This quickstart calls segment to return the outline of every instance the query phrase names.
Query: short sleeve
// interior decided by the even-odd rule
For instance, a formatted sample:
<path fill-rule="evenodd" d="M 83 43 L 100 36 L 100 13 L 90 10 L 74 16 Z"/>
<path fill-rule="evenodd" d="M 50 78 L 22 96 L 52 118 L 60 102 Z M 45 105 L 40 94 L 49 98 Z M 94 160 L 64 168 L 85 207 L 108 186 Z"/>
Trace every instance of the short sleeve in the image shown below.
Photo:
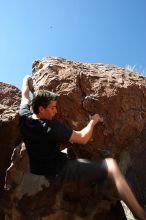
<path fill-rule="evenodd" d="M 30 112 L 30 106 L 27 104 L 23 104 L 25 105 L 20 106 L 19 115 L 21 116 L 33 114 Z"/>
<path fill-rule="evenodd" d="M 51 131 L 51 135 L 58 143 L 63 144 L 69 141 L 70 138 L 72 134 L 73 130 L 66 125 L 58 121 L 53 121 L 51 128 L 52 129 Z"/>

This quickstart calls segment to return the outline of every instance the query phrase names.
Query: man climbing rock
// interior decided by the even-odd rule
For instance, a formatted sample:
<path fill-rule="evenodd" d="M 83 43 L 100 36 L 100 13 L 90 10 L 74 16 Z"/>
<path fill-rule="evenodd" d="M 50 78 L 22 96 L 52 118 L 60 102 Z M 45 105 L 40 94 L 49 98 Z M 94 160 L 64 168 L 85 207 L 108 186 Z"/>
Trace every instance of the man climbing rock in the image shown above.
<path fill-rule="evenodd" d="M 30 168 L 31 172 L 38 175 L 42 175 L 62 181 L 74 181 L 98 182 L 102 183 L 107 179 L 111 180 L 118 193 L 120 199 L 124 201 L 136 217 L 142 220 L 146 220 L 146 214 L 137 201 L 128 185 L 119 168 L 116 162 L 113 158 L 107 158 L 102 160 L 96 161 L 92 161 L 84 159 L 78 159 L 70 160 L 65 153 L 60 151 L 60 144 L 64 144 L 73 143 L 85 144 L 89 141 L 92 136 L 93 131 L 94 127 L 98 125 L 102 120 L 98 114 L 93 115 L 90 119 L 89 123 L 80 131 L 76 131 L 54 119 L 57 112 L 57 103 L 58 95 L 49 91 L 45 90 L 39 90 L 33 94 L 33 98 L 31 104 L 32 111 L 30 111 L 29 91 L 33 91 L 32 82 L 32 78 L 29 76 L 25 76 L 23 80 L 22 91 L 22 97 L 20 109 L 20 127 L 23 139 L 29 156 Z"/>

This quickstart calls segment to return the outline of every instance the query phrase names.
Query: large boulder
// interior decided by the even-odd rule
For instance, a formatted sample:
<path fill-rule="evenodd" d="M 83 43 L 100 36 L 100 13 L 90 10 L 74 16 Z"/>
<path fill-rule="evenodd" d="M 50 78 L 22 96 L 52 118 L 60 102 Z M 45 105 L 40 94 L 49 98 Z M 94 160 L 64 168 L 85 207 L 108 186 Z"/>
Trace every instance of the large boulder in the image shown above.
<path fill-rule="evenodd" d="M 42 88 L 56 92 L 60 95 L 58 109 L 58 118 L 62 120 L 75 130 L 79 130 L 85 126 L 89 120 L 89 116 L 95 113 L 99 113 L 104 119 L 104 123 L 99 124 L 94 130 L 93 138 L 91 140 L 86 146 L 79 145 L 74 147 L 79 156 L 94 159 L 101 157 L 111 156 L 116 158 L 132 188 L 140 202 L 144 205 L 146 202 L 146 175 L 143 168 L 146 167 L 145 153 L 146 153 L 145 143 L 146 111 L 146 78 L 143 76 L 130 70 L 111 65 L 103 64 L 94 64 L 73 62 L 60 58 L 51 58 L 49 57 L 42 60 L 35 61 L 33 64 L 33 75 L 35 89 Z"/>
<path fill-rule="evenodd" d="M 19 118 L 18 114 L 18 110 L 20 103 L 20 94 L 21 96 L 19 89 L 14 86 L 4 83 L 0 83 L 0 153 L 0 194 L 2 194 L 3 190 L 5 175 L 6 169 L 10 166 L 11 160 L 11 156 L 14 148 L 20 141 L 20 134 L 18 126 L 18 122 Z"/>
<path fill-rule="evenodd" d="M 112 65 L 98 64 L 78 63 L 69 61 L 59 58 L 46 58 L 46 59 L 35 61 L 33 64 L 33 75 L 35 89 L 42 88 L 54 91 L 60 95 L 58 109 L 58 116 L 72 128 L 78 130 L 84 127 L 89 120 L 89 115 L 96 113 L 98 113 L 103 116 L 105 122 L 96 126 L 92 140 L 88 143 L 88 147 L 82 146 L 78 147 L 81 156 L 92 158 L 98 158 L 100 154 L 104 151 L 104 153 L 109 154 L 114 157 L 119 158 L 122 152 L 125 151 L 135 138 L 140 135 L 146 124 L 146 78 L 129 70 L 117 67 Z"/>
<path fill-rule="evenodd" d="M 104 118 L 104 122 L 95 127 L 93 137 L 89 143 L 85 146 L 79 145 L 72 145 L 78 156 L 93 159 L 110 156 L 116 158 L 123 172 L 140 202 L 144 205 L 146 196 L 145 184 L 146 180 L 145 170 L 146 162 L 144 155 L 145 151 L 146 103 L 146 78 L 129 70 L 117 67 L 112 65 L 80 63 L 70 61 L 60 58 L 46 58 L 34 62 L 32 68 L 32 74 L 35 90 L 42 88 L 57 92 L 60 96 L 58 102 L 58 119 L 67 124 L 75 130 L 79 130 L 85 126 L 89 120 L 89 116 L 95 113 L 99 113 Z M 14 150 L 11 165 L 7 170 L 5 188 L 5 196 L 3 200 L 3 204 L 5 216 L 5 220 L 9 220 L 13 219 L 17 220 L 30 219 L 51 220 L 55 219 L 63 220 L 67 219 L 80 220 L 84 219 L 89 220 L 99 219 L 103 220 L 126 219 L 121 206 L 118 202 L 109 184 L 101 188 L 94 185 L 89 186 L 77 185 L 65 185 L 60 188 L 54 183 L 42 176 L 38 176 L 30 174 L 29 170 L 27 154 L 23 145 L 21 145 Z"/>

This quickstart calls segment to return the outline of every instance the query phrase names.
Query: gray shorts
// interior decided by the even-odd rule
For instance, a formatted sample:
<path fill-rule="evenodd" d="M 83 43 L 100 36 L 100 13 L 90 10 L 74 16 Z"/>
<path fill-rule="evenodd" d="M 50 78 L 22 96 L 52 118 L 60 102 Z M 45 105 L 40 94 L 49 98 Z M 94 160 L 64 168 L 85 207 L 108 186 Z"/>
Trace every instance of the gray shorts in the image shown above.
<path fill-rule="evenodd" d="M 85 182 L 89 182 L 102 183 L 106 179 L 108 171 L 107 164 L 105 159 L 101 160 L 93 161 L 85 159 L 75 159 L 73 160 L 69 160 L 61 172 L 58 174 L 57 179 L 62 182 L 67 181 Z"/>

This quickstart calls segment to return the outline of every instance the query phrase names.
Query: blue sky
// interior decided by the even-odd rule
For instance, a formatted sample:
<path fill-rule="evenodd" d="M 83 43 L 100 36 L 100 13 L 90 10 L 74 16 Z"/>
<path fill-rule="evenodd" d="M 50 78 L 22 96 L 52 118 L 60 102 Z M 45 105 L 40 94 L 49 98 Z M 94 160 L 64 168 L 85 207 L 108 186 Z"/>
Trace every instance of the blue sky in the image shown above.
<path fill-rule="evenodd" d="M 146 0 L 40 0 L 0 0 L 0 81 L 14 85 L 21 89 L 22 78 L 27 74 L 31 74 L 32 61 L 41 59 L 47 56 L 58 56 L 69 60 L 93 63 L 101 63 L 114 64 L 123 67 L 129 65 L 145 75 L 146 75 Z"/>

